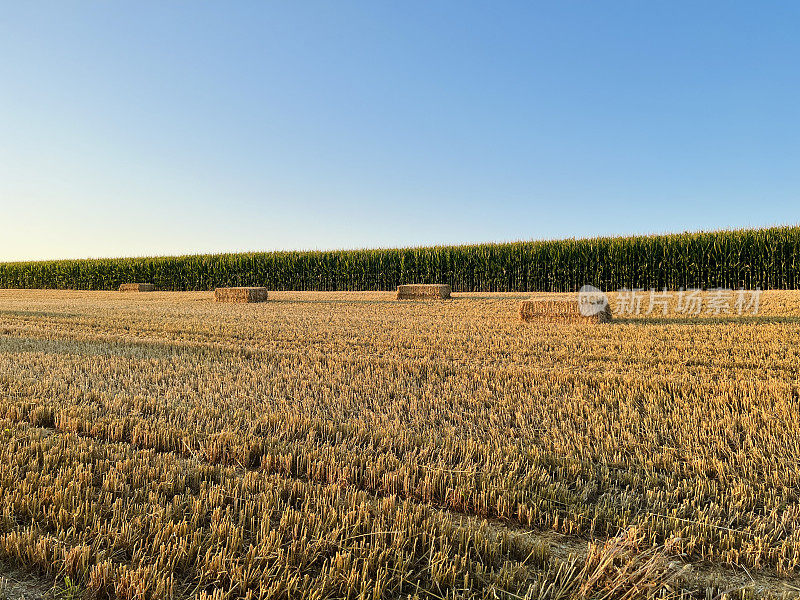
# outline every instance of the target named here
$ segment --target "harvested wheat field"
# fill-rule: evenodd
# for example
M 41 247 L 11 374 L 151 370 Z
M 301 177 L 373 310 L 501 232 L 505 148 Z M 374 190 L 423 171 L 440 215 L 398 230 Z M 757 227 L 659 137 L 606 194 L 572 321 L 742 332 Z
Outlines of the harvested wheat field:
M 41 580 L 86 598 L 422 598 L 581 599 L 798 597 L 800 582 L 800 292 L 764 292 L 758 316 L 617 317 L 601 327 L 519 321 L 518 306 L 529 294 L 455 294 L 451 302 L 397 303 L 394 293 L 270 293 L 270 303 L 217 304 L 211 292 L 120 294 L 116 292 L 0 291 L 0 560 Z

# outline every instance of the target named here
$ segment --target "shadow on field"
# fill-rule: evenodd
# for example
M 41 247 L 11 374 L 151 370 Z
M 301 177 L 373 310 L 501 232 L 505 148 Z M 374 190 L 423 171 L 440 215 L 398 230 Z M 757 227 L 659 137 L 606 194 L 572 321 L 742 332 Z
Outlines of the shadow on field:
M 266 303 L 257 303 L 260 304 L 334 304 L 332 305 L 345 304 L 396 304 L 399 302 L 394 299 L 380 300 L 358 299 L 313 299 L 309 300 L 301 299 L 277 299 L 269 298 Z
M 535 294 L 509 294 L 485 296 L 481 295 L 472 295 L 472 293 L 466 296 L 462 295 L 457 295 L 460 293 L 454 293 L 454 296 L 450 299 L 459 300 L 529 300 Z
M 199 348 L 177 343 L 127 340 L 113 341 L 88 341 L 65 339 L 48 339 L 37 337 L 21 337 L 0 335 L 0 354 L 9 355 L 25 353 L 35 353 L 53 355 L 94 356 L 117 356 L 132 359 L 146 359 L 153 358 L 158 359 L 209 352 L 204 348 Z M 214 352 L 225 352 L 225 350 L 218 349 Z
M 620 318 L 615 316 L 609 324 L 614 325 L 671 325 L 675 324 L 698 325 L 743 324 L 757 325 L 762 324 L 800 324 L 800 316 L 753 315 L 744 316 L 724 316 L 702 317 L 684 317 Z
M 399 300 L 395 298 L 377 299 L 361 299 L 357 298 L 349 299 L 345 298 L 331 299 L 305 299 L 283 298 L 269 298 L 268 303 L 297 304 L 404 304 L 440 303 L 463 302 L 493 300 L 512 300 L 525 300 L 530 299 L 530 294 L 522 295 L 484 296 L 475 296 L 471 295 L 467 296 L 455 294 L 451 297 L 446 299 L 432 298 L 411 298 Z
M 4 315 L 20 317 L 42 317 L 46 318 L 61 317 L 65 317 L 69 318 L 74 317 L 78 317 L 83 316 L 77 313 L 55 312 L 24 310 L 10 310 L 4 309 L 0 311 L 0 316 Z

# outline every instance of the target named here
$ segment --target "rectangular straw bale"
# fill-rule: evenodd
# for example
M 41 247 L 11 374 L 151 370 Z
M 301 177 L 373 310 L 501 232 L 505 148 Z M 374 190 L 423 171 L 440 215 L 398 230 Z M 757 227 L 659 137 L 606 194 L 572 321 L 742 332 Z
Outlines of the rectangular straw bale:
M 609 322 L 612 317 L 608 304 L 597 314 L 586 316 L 581 313 L 577 299 L 533 299 L 523 301 L 520 305 L 520 318 L 524 321 L 528 322 L 532 321 L 572 323 L 584 322 L 591 323 L 602 323 Z
M 229 288 L 215 288 L 215 302 L 240 303 L 250 303 L 263 302 L 267 300 L 268 294 L 267 289 L 263 287 L 233 287 Z
M 124 292 L 128 292 L 132 291 L 139 292 L 150 292 L 155 291 L 155 286 L 150 283 L 125 283 L 120 285 L 119 291 Z
M 451 297 L 451 286 L 446 284 L 410 284 L 406 285 L 399 285 L 397 288 L 397 299 L 447 299 Z

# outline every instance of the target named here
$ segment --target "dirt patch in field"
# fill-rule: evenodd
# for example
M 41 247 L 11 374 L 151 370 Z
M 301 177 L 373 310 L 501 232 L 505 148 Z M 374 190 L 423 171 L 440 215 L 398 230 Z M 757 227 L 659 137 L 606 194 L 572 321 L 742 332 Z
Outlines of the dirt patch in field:
M 52 591 L 52 584 L 34 576 L 20 569 L 14 567 L 6 563 L 0 563 L 0 598 L 7 600 L 48 600 L 53 598 Z

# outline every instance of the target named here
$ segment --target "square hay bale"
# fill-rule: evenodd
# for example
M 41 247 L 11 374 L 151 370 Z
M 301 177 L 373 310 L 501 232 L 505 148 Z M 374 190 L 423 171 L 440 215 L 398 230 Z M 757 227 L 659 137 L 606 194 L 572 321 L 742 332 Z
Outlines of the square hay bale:
M 520 318 L 527 322 L 536 321 L 570 323 L 605 323 L 611 321 L 612 316 L 610 308 L 607 304 L 600 310 L 594 314 L 586 315 L 582 314 L 579 303 L 577 299 L 532 299 L 523 301 L 520 305 Z
M 128 292 L 132 291 L 137 292 L 150 292 L 155 291 L 155 286 L 150 283 L 126 283 L 119 286 L 119 291 L 124 292 Z
M 451 286 L 446 284 L 411 284 L 407 285 L 399 285 L 397 288 L 397 299 L 447 299 L 451 297 Z
M 215 288 L 215 302 L 240 303 L 254 303 L 267 301 L 268 295 L 267 289 L 263 287 L 233 287 L 229 288 Z

